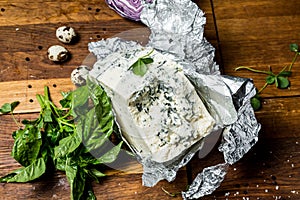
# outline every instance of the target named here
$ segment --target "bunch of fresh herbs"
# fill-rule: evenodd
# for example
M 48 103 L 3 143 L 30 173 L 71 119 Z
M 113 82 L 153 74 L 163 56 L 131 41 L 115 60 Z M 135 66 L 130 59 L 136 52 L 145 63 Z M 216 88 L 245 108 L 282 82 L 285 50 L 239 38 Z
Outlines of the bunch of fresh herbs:
M 279 73 L 274 73 L 271 68 L 270 66 L 268 70 L 259 70 L 249 67 L 240 66 L 235 69 L 236 71 L 239 70 L 245 69 L 255 73 L 258 73 L 267 75 L 265 79 L 265 83 L 263 87 L 257 91 L 257 93 L 251 100 L 252 107 L 257 111 L 261 108 L 261 93 L 270 85 L 271 85 L 275 84 L 276 88 L 281 89 L 286 89 L 290 87 L 290 83 L 289 78 L 292 74 L 292 68 L 300 54 L 300 52 L 298 44 L 290 44 L 290 51 L 294 52 L 295 54 L 292 61 L 289 66 L 284 66 Z
M 26 182 L 34 180 L 44 175 L 47 171 L 51 171 L 55 170 L 64 171 L 70 185 L 71 191 L 71 199 L 77 200 L 84 199 L 96 199 L 91 186 L 91 180 L 99 181 L 97 180 L 105 175 L 100 170 L 103 164 L 114 162 L 119 154 L 122 142 L 111 148 L 107 147 L 115 126 L 113 113 L 110 100 L 102 88 L 94 81 L 87 79 L 87 84 L 73 91 L 66 93 L 62 93 L 63 97 L 58 108 L 50 99 L 48 86 L 44 88 L 44 95 L 39 94 L 36 96 L 41 108 L 41 110 L 38 118 L 32 121 L 26 120 L 22 121 L 23 126 L 12 134 L 14 141 L 12 152 L 12 157 L 22 165 L 23 167 L 1 178 L 0 182 Z M 5 103 L 1 108 L 0 112 L 4 114 L 12 114 L 19 102 Z

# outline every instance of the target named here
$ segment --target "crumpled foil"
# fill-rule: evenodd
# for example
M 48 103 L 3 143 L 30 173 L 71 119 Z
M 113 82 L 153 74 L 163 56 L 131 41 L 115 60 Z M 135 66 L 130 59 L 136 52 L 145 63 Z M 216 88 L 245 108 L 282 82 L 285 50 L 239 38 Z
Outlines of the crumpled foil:
M 260 129 L 260 125 L 257 121 L 253 110 L 250 103 L 250 99 L 255 95 L 256 91 L 254 85 L 250 79 L 220 75 L 219 67 L 214 60 L 215 55 L 213 46 L 207 41 L 203 35 L 206 21 L 204 14 L 192 0 L 155 0 L 151 3 L 141 1 L 144 7 L 141 13 L 141 21 L 148 26 L 151 31 L 148 45 L 165 54 L 182 65 L 186 75 L 193 84 L 206 105 L 211 114 L 217 122 L 217 126 L 215 130 L 223 130 L 221 144 L 218 149 L 224 154 L 224 163 L 206 168 L 200 173 L 197 176 L 187 191 L 182 192 L 183 199 L 195 199 L 210 194 L 217 188 L 218 188 L 226 175 L 228 166 L 236 162 L 244 156 L 258 140 L 258 133 Z M 139 152 L 135 152 L 139 161 L 143 166 L 143 185 L 148 186 L 154 186 L 158 181 L 163 180 L 174 181 L 177 171 L 188 163 L 205 142 L 205 138 L 185 152 L 181 157 L 168 164 L 156 163 L 148 159 L 137 156 Z M 119 38 L 112 38 L 95 42 L 89 43 L 89 50 L 97 56 L 97 59 L 102 59 L 111 53 L 129 50 L 140 47 L 138 43 L 131 41 L 125 41 Z M 91 71 L 91 76 L 97 76 L 96 66 Z

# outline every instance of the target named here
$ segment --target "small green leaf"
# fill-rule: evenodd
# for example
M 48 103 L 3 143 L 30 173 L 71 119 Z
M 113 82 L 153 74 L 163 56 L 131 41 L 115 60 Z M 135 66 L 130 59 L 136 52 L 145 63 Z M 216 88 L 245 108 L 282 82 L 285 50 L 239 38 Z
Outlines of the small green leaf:
M 154 62 L 155 61 L 151 58 L 141 58 L 141 61 L 146 64 L 150 64 Z
M 145 55 L 141 57 L 134 63 L 129 67 L 129 69 L 133 69 L 132 70 L 135 75 L 144 76 L 146 73 L 148 69 L 147 64 L 153 63 L 155 61 L 152 58 L 148 57 L 154 50 L 153 48 L 153 50 L 146 55 Z
M 110 150 L 104 154 L 104 155 L 97 159 L 99 164 L 111 163 L 115 161 L 116 160 L 119 153 L 122 145 L 123 143 L 124 142 L 120 142 L 117 146 L 114 147 Z
M 269 76 L 267 76 L 266 81 L 269 85 L 274 84 L 275 80 L 275 77 L 271 75 Z
M 16 102 L 12 102 L 11 105 L 11 110 L 13 113 L 14 109 L 21 103 L 19 101 L 14 101 Z
M 284 89 L 288 88 L 290 84 L 289 80 L 285 77 L 279 76 L 278 79 L 278 87 L 282 89 Z
M 93 174 L 95 176 L 99 178 L 102 177 L 106 176 L 106 174 L 105 174 L 94 168 L 90 170 Z
M 283 71 L 279 73 L 278 76 L 289 77 L 292 75 L 292 71 Z
M 43 113 L 43 116 L 44 122 L 52 122 L 52 113 L 51 109 L 45 109 Z
M 298 52 L 299 46 L 298 48 L 298 44 L 292 43 L 294 44 L 290 44 L 290 46 L 289 46 L 291 51 L 294 52 Z
M 256 96 L 252 98 L 251 99 L 251 104 L 252 106 L 255 111 L 259 110 L 261 107 L 261 102 L 258 96 L 257 98 Z
M 137 62 L 133 64 L 132 69 L 133 73 L 136 75 L 142 76 L 145 75 L 148 69 L 148 68 L 145 63 L 140 60 L 137 61 Z
M 7 114 L 13 112 L 14 109 L 18 106 L 20 102 L 16 101 L 15 102 L 9 103 L 7 103 L 3 104 L 1 108 L 0 107 L 0 112 L 4 114 Z
M 93 188 L 91 184 L 88 184 L 88 187 L 87 185 L 85 189 L 86 195 L 85 196 L 86 200 L 96 200 L 97 199 L 94 193 Z
M 70 108 L 71 106 L 71 104 L 73 96 L 73 92 L 68 92 L 66 93 L 62 92 L 63 99 L 62 99 L 59 101 L 61 106 L 64 108 Z
M 80 106 L 81 106 L 86 103 L 87 100 L 89 95 L 89 91 L 86 85 L 84 86 L 78 87 L 77 89 L 73 91 L 73 98 L 71 99 L 75 100 L 76 104 L 74 105 L 75 107 Z

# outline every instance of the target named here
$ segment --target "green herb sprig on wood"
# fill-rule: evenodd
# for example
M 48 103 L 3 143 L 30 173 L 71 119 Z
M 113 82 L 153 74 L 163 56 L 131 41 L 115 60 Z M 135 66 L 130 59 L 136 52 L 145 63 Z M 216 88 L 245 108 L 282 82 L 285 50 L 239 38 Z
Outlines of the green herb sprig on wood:
M 12 135 L 14 142 L 12 153 L 13 158 L 22 165 L 22 167 L 1 178 L 0 182 L 27 182 L 39 178 L 48 171 L 55 170 L 64 171 L 70 185 L 72 200 L 89 199 L 96 199 L 92 188 L 91 181 L 96 181 L 106 175 L 99 170 L 103 169 L 103 164 L 114 162 L 116 160 L 122 146 L 122 142 L 115 146 L 108 148 L 107 146 L 110 141 L 110 137 L 115 127 L 114 118 L 111 105 L 110 100 L 104 91 L 98 84 L 87 78 L 87 84 L 73 91 L 62 94 L 63 98 L 60 102 L 61 106 L 58 107 L 51 101 L 48 87 L 44 87 L 44 95 L 35 95 L 41 107 L 41 110 L 38 118 L 32 121 L 24 120 L 21 122 L 23 127 L 13 133 Z M 19 103 L 15 102 L 9 104 L 4 104 L 1 108 L 1 113 L 6 114 L 12 113 L 14 109 Z M 91 153 L 97 151 L 97 155 Z
M 262 99 L 260 94 L 269 86 L 275 84 L 276 88 L 281 89 L 286 89 L 290 87 L 290 83 L 289 78 L 292 74 L 292 69 L 297 59 L 300 54 L 300 52 L 298 44 L 290 44 L 290 51 L 294 52 L 295 54 L 292 61 L 289 66 L 284 66 L 279 73 L 274 73 L 271 68 L 270 66 L 268 70 L 258 70 L 250 67 L 246 67 L 242 66 L 236 68 L 235 71 L 241 70 L 243 69 L 248 70 L 255 73 L 265 74 L 266 75 L 265 82 L 264 86 L 258 90 L 256 95 L 251 99 L 251 104 L 255 111 L 259 110 L 262 107 L 261 100 Z

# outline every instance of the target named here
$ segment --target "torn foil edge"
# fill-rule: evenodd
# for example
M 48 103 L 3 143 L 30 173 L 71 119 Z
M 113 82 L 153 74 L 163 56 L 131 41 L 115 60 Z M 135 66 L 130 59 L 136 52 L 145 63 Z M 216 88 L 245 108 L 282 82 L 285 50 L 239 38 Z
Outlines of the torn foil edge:
M 261 126 L 256 120 L 254 111 L 251 105 L 250 99 L 256 94 L 256 90 L 251 80 L 235 77 L 225 76 L 223 81 L 232 86 L 232 95 L 238 110 L 238 118 L 236 122 L 231 125 L 225 127 L 222 136 L 222 140 L 218 150 L 223 153 L 225 163 L 206 168 L 200 173 L 197 176 L 187 191 L 182 193 L 183 199 L 196 199 L 210 194 L 220 186 L 228 170 L 228 166 L 233 164 L 240 160 L 256 143 L 258 140 L 258 136 Z
M 222 163 L 224 164 L 219 164 L 215 166 L 208 167 L 204 169 L 203 169 L 202 173 L 199 173 L 190 186 L 187 192 L 182 192 L 182 195 L 183 199 L 197 199 L 204 196 L 211 194 L 215 191 L 216 187 L 219 187 L 222 182 L 224 179 L 227 172 L 229 165 L 226 163 Z

